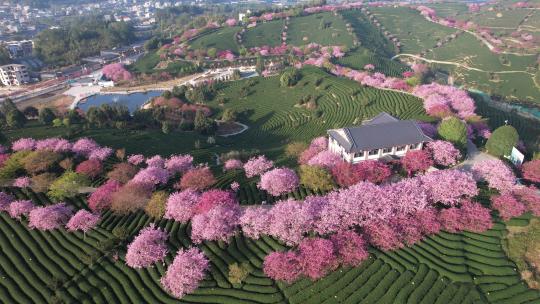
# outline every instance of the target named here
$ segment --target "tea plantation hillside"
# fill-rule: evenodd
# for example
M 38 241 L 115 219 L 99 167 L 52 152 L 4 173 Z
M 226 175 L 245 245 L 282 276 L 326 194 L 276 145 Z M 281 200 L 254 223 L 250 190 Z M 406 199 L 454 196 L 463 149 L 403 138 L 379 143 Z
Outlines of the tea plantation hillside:
M 501 239 L 505 233 L 505 225 L 499 222 L 493 229 L 481 234 L 464 232 L 460 234 L 440 233 L 412 247 L 385 253 L 372 248 L 370 258 L 357 268 L 340 268 L 324 278 L 314 282 L 305 279 L 290 285 L 275 282 L 265 276 L 261 270 L 263 258 L 270 252 L 285 248 L 280 243 L 269 237 L 253 240 L 237 235 L 230 244 L 206 242 L 199 246 L 211 262 L 210 272 L 195 293 L 186 296 L 181 300 L 175 299 L 162 290 L 159 281 L 177 249 L 190 246 L 189 226 L 168 220 L 155 220 L 140 212 L 124 216 L 115 215 L 108 210 L 97 228 L 87 233 L 67 233 L 63 229 L 46 232 L 28 229 L 25 223 L 19 223 L 2 212 L 0 223 L 0 239 L 3 245 L 0 250 L 0 301 L 4 303 L 537 303 L 540 299 L 539 292 L 530 289 L 521 281 L 513 263 L 507 260 L 501 246 Z M 164 265 L 138 270 L 127 267 L 122 259 L 126 245 L 141 228 L 153 222 L 169 233 L 169 252 Z M 228 266 L 234 262 L 247 264 L 250 273 L 242 284 L 231 283 L 228 278 Z M 44 205 L 51 204 L 44 194 L 5 188 L 21 199 L 32 199 L 37 203 Z M 85 208 L 84 197 L 74 197 L 67 202 L 77 208 Z M 528 220 L 519 218 L 512 223 L 523 225 Z
M 191 132 L 176 132 L 172 134 L 164 134 L 157 130 L 124 130 L 108 129 L 84 130 L 76 136 L 90 136 L 102 144 L 117 148 L 125 148 L 130 153 L 135 153 L 168 155 L 174 153 L 189 153 L 195 156 L 198 161 L 211 163 L 215 153 L 227 152 L 231 150 L 256 149 L 278 161 L 283 161 L 284 147 L 290 141 L 308 141 L 317 136 L 324 135 L 328 129 L 358 124 L 363 120 L 385 111 L 404 119 L 413 119 L 426 120 L 430 119 L 425 113 L 420 99 L 406 94 L 358 86 L 356 82 L 332 76 L 317 68 L 310 67 L 301 70 L 302 78 L 294 87 L 280 87 L 279 76 L 264 78 L 256 78 L 218 84 L 213 99 L 207 104 L 214 109 L 216 117 L 220 117 L 223 108 L 230 108 L 239 112 L 239 121 L 249 126 L 247 132 L 228 138 L 216 136 L 216 145 L 209 147 L 204 145 L 199 149 L 194 148 L 195 140 L 206 143 L 207 137 Z M 65 131 L 61 128 L 38 126 L 16 130 L 6 134 L 11 139 L 31 136 L 39 138 L 62 135 Z M 298 105 L 300 99 L 309 95 L 316 99 L 317 107 L 311 110 Z M 224 107 L 217 102 L 220 98 L 225 100 Z M 323 81 L 316 87 L 315 82 L 319 78 Z

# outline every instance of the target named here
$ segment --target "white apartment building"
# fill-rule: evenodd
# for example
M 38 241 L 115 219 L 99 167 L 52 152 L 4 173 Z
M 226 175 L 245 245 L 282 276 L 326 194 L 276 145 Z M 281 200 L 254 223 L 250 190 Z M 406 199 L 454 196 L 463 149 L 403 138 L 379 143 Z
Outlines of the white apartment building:
M 0 80 L 4 86 L 18 86 L 22 84 L 28 83 L 30 80 L 29 74 L 27 70 L 26 66 L 19 64 L 10 64 L 8 65 L 0 66 Z

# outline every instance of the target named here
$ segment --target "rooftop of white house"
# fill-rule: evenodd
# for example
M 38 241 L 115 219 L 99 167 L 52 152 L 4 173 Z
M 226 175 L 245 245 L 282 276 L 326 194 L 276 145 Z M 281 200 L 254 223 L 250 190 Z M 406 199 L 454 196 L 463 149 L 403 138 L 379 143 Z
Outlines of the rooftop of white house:
M 344 148 L 346 153 L 354 153 L 376 149 L 387 148 L 422 143 L 433 140 L 424 134 L 416 121 L 410 120 L 400 120 L 387 113 L 382 112 L 370 120 L 366 121 L 360 126 L 328 130 L 328 135 L 339 143 L 338 144 Z

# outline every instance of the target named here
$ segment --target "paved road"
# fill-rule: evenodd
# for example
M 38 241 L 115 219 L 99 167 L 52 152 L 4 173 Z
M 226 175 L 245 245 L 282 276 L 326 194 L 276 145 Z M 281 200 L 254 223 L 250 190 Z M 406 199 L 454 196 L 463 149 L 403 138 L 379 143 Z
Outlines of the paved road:
M 473 165 L 479 162 L 487 160 L 496 159 L 495 157 L 483 152 L 479 151 L 478 149 L 473 142 L 469 140 L 467 144 L 467 151 L 468 151 L 466 160 L 457 166 L 457 168 L 468 171 L 470 171 Z

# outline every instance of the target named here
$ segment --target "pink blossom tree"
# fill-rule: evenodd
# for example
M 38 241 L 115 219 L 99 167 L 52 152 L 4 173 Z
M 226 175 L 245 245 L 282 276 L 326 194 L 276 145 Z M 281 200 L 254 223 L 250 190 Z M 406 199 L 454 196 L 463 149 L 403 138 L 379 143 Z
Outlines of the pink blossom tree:
M 526 206 L 517 200 L 509 191 L 505 193 L 492 197 L 492 207 L 498 211 L 501 218 L 505 221 L 507 221 L 514 217 L 520 216 L 527 210 Z
M 472 167 L 472 171 L 474 176 L 476 180 L 482 180 L 488 182 L 489 187 L 502 191 L 511 190 L 515 183 L 515 176 L 511 169 L 502 161 L 498 159 L 493 159 L 491 160 L 487 160 L 480 162 L 475 163 Z
M 240 214 L 240 209 L 238 205 L 234 205 L 232 206 L 217 206 L 205 213 L 195 215 L 192 219 L 192 225 L 191 238 L 194 243 L 198 244 L 205 240 L 212 241 L 221 241 L 228 242 L 229 238 L 235 234 L 239 222 Z
M 522 203 L 526 206 L 528 210 L 532 212 L 536 216 L 540 216 L 540 195 L 537 188 L 532 186 L 527 187 L 523 186 L 517 186 L 512 190 L 512 194 Z
M 165 164 L 165 159 L 164 159 L 159 155 L 155 155 L 145 160 L 148 167 L 151 167 L 164 168 Z
M 110 157 L 112 155 L 113 151 L 114 150 L 108 147 L 102 147 L 100 148 L 95 150 L 90 153 L 88 157 L 90 161 L 91 160 L 94 160 L 103 161 Z
M 248 178 L 254 177 L 260 175 L 265 172 L 272 168 L 274 165 L 272 161 L 267 159 L 265 156 L 257 156 L 259 157 L 254 157 L 249 159 L 244 165 L 244 169 Z
M 99 160 L 91 159 L 92 160 L 88 160 L 81 162 L 78 166 L 77 164 L 76 171 L 78 173 L 83 174 L 91 178 L 95 178 L 100 175 L 103 171 L 103 166 L 101 162 Z
M 260 182 L 258 185 L 259 188 L 264 190 L 274 196 L 278 196 L 282 194 L 291 192 L 298 187 L 299 183 L 299 179 L 296 173 L 292 170 L 288 168 L 277 168 L 262 174 Z
M 308 162 L 307 160 L 307 165 L 318 166 L 325 168 L 330 169 L 334 166 L 342 161 L 341 157 L 339 155 L 328 150 L 324 150 L 311 157 Z
M 127 246 L 126 263 L 129 267 L 136 268 L 143 268 L 148 267 L 157 262 L 164 260 L 168 252 L 166 242 L 168 238 L 167 233 L 151 224 L 151 225 L 141 230 L 131 243 Z
M 0 211 L 9 211 L 9 207 L 11 203 L 15 200 L 13 196 L 4 192 L 0 192 Z
M 28 200 L 17 200 L 10 203 L 8 212 L 11 218 L 17 219 L 19 220 L 24 216 L 28 215 L 30 211 L 34 209 L 35 207 L 32 201 Z
M 433 161 L 429 153 L 424 150 L 412 150 L 407 152 L 405 156 L 401 159 L 401 163 L 403 167 L 407 172 L 410 177 L 414 173 L 419 172 L 423 172 L 433 165 Z
M 233 170 L 239 169 L 243 168 L 243 164 L 240 160 L 236 159 L 228 159 L 224 164 L 224 170 L 228 171 Z
M 455 148 L 453 144 L 447 141 L 437 140 L 438 141 L 429 142 L 427 145 L 427 150 L 431 153 L 433 160 L 436 165 L 445 166 L 451 166 L 457 164 L 458 160 L 461 158 L 461 154 L 459 150 Z
M 243 234 L 248 237 L 252 239 L 259 239 L 261 235 L 266 234 L 270 234 L 269 225 L 271 222 L 272 217 L 271 217 L 269 209 L 264 207 L 248 207 L 250 208 L 245 208 L 240 218 L 240 223 Z
M 364 161 L 355 165 L 356 173 L 360 181 L 368 181 L 374 183 L 380 183 L 384 182 L 391 176 L 392 172 L 390 167 L 384 163 L 377 161 Z
M 345 266 L 349 266 L 354 267 L 358 266 L 365 260 L 370 256 L 367 250 L 367 244 L 363 238 L 358 234 L 350 230 L 345 231 L 341 231 L 331 236 L 330 240 L 331 240 L 334 246 L 336 254 L 339 260 L 339 263 Z
M 273 252 L 265 257 L 263 266 L 263 270 L 266 275 L 272 279 L 286 282 L 291 283 L 297 280 L 301 275 L 302 270 L 297 256 L 294 252 L 289 251 L 287 252 Z
M 440 203 L 450 206 L 455 206 L 464 198 L 472 198 L 478 194 L 478 189 L 475 181 L 471 173 L 458 170 L 441 170 L 425 174 L 420 177 L 423 185 L 426 189 L 430 200 L 433 204 Z
M 136 155 L 132 155 L 128 156 L 128 162 L 131 164 L 135 165 L 139 165 L 145 162 L 145 157 L 141 154 L 134 154 Z
M 49 230 L 56 229 L 66 224 L 72 215 L 72 209 L 63 203 L 56 204 L 44 207 L 39 207 L 32 209 L 29 213 L 29 228 L 35 228 L 39 230 Z
M 92 229 L 97 225 L 101 218 L 99 214 L 95 214 L 83 209 L 81 209 L 72 216 L 69 220 L 66 225 L 66 229 L 69 231 L 75 231 L 80 230 L 85 233 Z
M 199 191 L 206 189 L 213 185 L 216 181 L 211 171 L 208 167 L 204 166 L 205 167 L 198 167 L 187 171 L 182 177 L 178 186 L 181 189 L 191 189 Z
M 168 158 L 165 162 L 165 168 L 172 174 L 176 174 L 178 173 L 182 174 L 186 172 L 193 167 L 193 157 L 190 155 L 185 154 L 187 155 L 173 155 Z
M 262 232 L 271 235 L 281 240 L 290 246 L 298 244 L 302 240 L 303 236 L 313 229 L 313 222 L 316 215 L 310 207 L 311 206 L 302 202 L 291 199 L 279 201 L 271 208 L 269 212 L 265 214 L 267 221 L 266 228 Z
M 113 180 L 108 180 L 106 183 L 99 187 L 92 193 L 90 195 L 88 199 L 88 204 L 89 208 L 93 211 L 97 211 L 106 209 L 110 208 L 112 201 L 112 197 L 113 193 L 119 190 L 121 186 L 120 182 Z
M 14 151 L 21 151 L 25 150 L 30 151 L 35 149 L 36 144 L 36 140 L 35 140 L 31 138 L 21 138 L 12 143 L 11 149 Z
M 103 67 L 102 71 L 103 75 L 109 79 L 114 81 L 115 82 L 125 80 L 131 80 L 133 77 L 131 73 L 125 69 L 125 68 L 122 64 L 118 63 L 113 63 L 107 65 Z
M 170 219 L 184 223 L 188 222 L 195 214 L 195 209 L 198 202 L 200 198 L 200 194 L 194 190 L 188 189 L 183 191 L 179 192 L 172 193 L 169 197 L 166 204 L 166 209 L 165 214 L 163 218 Z
M 161 184 L 165 184 L 168 182 L 170 175 L 168 170 L 162 168 L 151 166 L 141 170 L 133 177 L 132 181 L 139 184 L 156 185 Z
M 212 189 L 202 193 L 196 205 L 194 210 L 196 214 L 200 214 L 205 213 L 218 206 L 227 207 L 237 205 L 238 203 L 235 197 L 232 192 L 228 191 L 220 190 L 216 189 Z
M 365 233 L 367 238 L 371 244 L 380 249 L 384 251 L 389 251 L 398 249 L 403 247 L 404 245 L 398 236 L 394 228 L 387 223 L 383 221 L 373 221 L 364 226 L 363 227 Z
M 441 223 L 439 222 L 438 215 L 437 211 L 433 208 L 425 208 L 415 212 L 411 215 L 414 219 L 414 220 L 418 222 L 422 232 L 422 234 L 426 235 L 430 235 L 435 234 L 439 232 L 441 228 Z
M 172 263 L 168 268 L 165 274 L 160 281 L 166 291 L 170 293 L 177 298 L 181 298 L 185 295 L 193 292 L 197 289 L 199 282 L 204 279 L 205 273 L 209 267 L 209 261 L 199 249 L 194 247 L 187 250 L 181 249 L 178 251 Z
M 540 159 L 536 160 L 534 160 L 527 162 L 525 162 L 522 166 L 521 171 L 524 179 L 528 180 L 535 183 L 540 183 Z
M 298 261 L 302 270 L 302 274 L 313 280 L 315 280 L 323 277 L 330 271 L 336 269 L 338 265 L 338 261 L 334 251 L 334 246 L 331 240 L 320 238 L 314 238 L 312 239 L 305 239 L 298 245 Z
M 87 157 L 92 153 L 92 151 L 102 148 L 93 140 L 88 138 L 81 138 L 74 143 L 72 147 L 72 152 L 76 153 L 75 154 Z
M 15 179 L 13 182 L 13 187 L 22 188 L 29 188 L 31 185 L 31 179 L 27 176 L 23 176 L 25 177 L 20 177 Z

